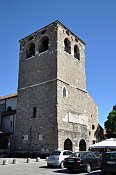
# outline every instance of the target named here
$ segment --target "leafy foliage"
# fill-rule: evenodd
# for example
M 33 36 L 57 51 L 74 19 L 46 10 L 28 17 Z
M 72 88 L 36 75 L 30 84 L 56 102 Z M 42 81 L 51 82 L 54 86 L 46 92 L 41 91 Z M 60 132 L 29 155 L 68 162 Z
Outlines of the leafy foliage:
M 116 105 L 112 107 L 114 108 L 113 109 L 109 114 L 107 118 L 107 120 L 104 125 L 106 129 L 106 132 L 109 133 L 116 133 Z

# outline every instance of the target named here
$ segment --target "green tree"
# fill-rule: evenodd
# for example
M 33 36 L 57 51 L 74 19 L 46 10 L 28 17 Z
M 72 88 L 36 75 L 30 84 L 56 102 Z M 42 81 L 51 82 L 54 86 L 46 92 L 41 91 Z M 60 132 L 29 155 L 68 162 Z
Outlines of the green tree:
M 109 114 L 107 118 L 107 120 L 104 124 L 105 128 L 107 133 L 112 133 L 116 134 L 116 105 L 112 107 L 114 108 L 113 109 Z

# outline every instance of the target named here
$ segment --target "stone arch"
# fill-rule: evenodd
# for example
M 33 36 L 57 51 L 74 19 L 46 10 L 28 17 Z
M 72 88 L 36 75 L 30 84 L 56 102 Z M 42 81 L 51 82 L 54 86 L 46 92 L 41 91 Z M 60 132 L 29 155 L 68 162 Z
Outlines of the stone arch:
M 74 48 L 74 57 L 78 59 L 79 61 L 80 59 L 80 51 L 77 45 L 75 45 Z
M 73 145 L 71 140 L 67 138 L 64 143 L 64 150 L 68 150 L 72 151 L 73 148 L 72 147 Z
M 48 50 L 49 48 L 49 38 L 46 36 L 45 36 L 41 38 L 39 48 L 39 53 L 41 53 Z
M 35 46 L 34 42 L 31 42 L 29 45 L 29 46 L 26 52 L 26 57 L 27 59 L 33 56 L 35 56 Z
M 70 39 L 65 38 L 64 41 L 64 49 L 67 53 L 71 54 L 71 44 L 69 40 Z
M 84 139 L 81 139 L 79 143 L 79 151 L 86 151 L 86 143 Z

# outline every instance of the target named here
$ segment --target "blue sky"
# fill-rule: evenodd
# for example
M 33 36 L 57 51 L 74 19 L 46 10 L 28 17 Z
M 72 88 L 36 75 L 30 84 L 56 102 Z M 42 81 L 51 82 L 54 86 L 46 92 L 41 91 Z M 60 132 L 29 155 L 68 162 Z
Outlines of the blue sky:
M 18 80 L 19 53 L 19 40 L 26 36 L 56 20 L 60 21 L 68 28 L 86 43 L 86 69 L 87 89 L 88 91 L 96 102 L 98 106 L 98 112 L 99 122 L 101 126 L 104 126 L 104 122 L 106 121 L 108 114 L 116 103 L 116 37 L 116 0 L 50 0 L 43 0 L 45 1 L 37 0 L 0 0 L 0 76 L 0 96 L 11 94 L 17 92 Z

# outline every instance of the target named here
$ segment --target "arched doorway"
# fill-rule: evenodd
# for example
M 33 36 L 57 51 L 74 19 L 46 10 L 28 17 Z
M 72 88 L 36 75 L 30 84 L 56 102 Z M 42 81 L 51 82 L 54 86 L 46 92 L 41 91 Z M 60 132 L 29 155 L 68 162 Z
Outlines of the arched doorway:
M 64 150 L 68 150 L 72 151 L 72 141 L 70 139 L 66 139 L 64 143 Z
M 79 151 L 86 151 L 86 143 L 84 139 L 82 139 L 81 141 L 80 139 L 79 147 Z

